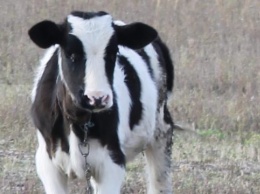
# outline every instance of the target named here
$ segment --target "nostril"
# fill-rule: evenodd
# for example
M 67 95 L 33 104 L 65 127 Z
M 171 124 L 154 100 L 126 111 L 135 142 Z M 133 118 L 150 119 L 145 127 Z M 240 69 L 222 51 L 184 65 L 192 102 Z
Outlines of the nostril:
M 84 100 L 89 104 L 93 106 L 95 105 L 95 98 L 91 96 L 84 95 Z
M 109 95 L 106 95 L 102 97 L 102 105 L 106 105 L 108 103 L 109 99 Z
M 84 96 L 84 99 L 89 105 L 97 107 L 102 107 L 107 105 L 109 101 L 109 97 L 110 96 L 106 95 L 101 97 L 88 96 Z
M 103 108 L 107 106 L 109 104 L 110 100 L 110 96 L 107 94 L 103 92 L 96 91 L 94 92 L 85 92 L 84 95 L 84 99 L 85 103 L 86 103 L 94 108 Z

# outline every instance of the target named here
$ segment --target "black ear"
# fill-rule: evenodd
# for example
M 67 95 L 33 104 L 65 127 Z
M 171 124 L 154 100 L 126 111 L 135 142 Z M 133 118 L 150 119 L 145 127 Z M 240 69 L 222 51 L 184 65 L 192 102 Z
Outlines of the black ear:
M 119 26 L 115 25 L 115 29 L 117 36 L 119 45 L 127 46 L 128 47 L 132 49 L 140 49 L 144 47 L 150 43 L 154 40 L 155 40 L 158 35 L 156 30 L 153 28 L 145 24 L 141 23 L 137 22 L 139 23 L 134 23 L 126 25 Z
M 29 35 L 32 41 L 37 45 L 42 48 L 47 48 L 55 44 L 60 44 L 62 35 L 62 33 L 58 25 L 51 21 L 49 21 L 45 20 L 33 26 L 28 32 Z

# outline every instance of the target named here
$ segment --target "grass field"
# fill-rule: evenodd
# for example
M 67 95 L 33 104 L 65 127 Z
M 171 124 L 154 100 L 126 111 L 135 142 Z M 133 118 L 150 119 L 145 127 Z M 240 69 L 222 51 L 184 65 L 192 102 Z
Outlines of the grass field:
M 84 10 L 89 11 L 104 10 L 112 14 L 114 18 L 123 20 L 127 22 L 142 21 L 155 27 L 164 41 L 169 45 L 175 64 L 175 82 L 174 97 L 170 101 L 171 112 L 176 123 L 183 125 L 187 130 L 175 132 L 173 151 L 173 187 L 176 193 L 194 194 L 227 193 L 255 194 L 260 193 L 260 66 L 260 0 L 254 0 L 143 0 L 124 1 L 114 0 L 108 1 L 102 0 L 98 1 L 82 0 L 71 1 L 53 0 L 30 0 L 24 1 L 14 0 L 12 1 L 1 1 L 0 24 L 1 28 L 0 37 L 0 147 L 0 193 L 11 194 L 43 193 L 43 188 L 36 175 L 34 163 L 34 154 L 37 145 L 35 131 L 29 115 L 30 101 L 29 97 L 33 78 L 33 73 L 43 52 L 30 41 L 27 35 L 27 31 L 33 24 L 44 19 L 51 19 L 55 21 L 62 21 L 71 10 Z M 141 154 L 135 161 L 127 166 L 128 174 L 122 193 L 129 194 L 140 194 L 145 193 L 145 169 L 144 158 Z M 71 193 L 84 193 L 84 182 L 72 181 L 71 186 Z

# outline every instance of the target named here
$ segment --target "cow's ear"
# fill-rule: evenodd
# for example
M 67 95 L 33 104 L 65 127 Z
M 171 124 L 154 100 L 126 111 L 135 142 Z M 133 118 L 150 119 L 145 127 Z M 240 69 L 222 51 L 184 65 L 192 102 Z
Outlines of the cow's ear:
M 126 25 L 115 25 L 115 28 L 116 34 L 118 38 L 118 44 L 121 45 L 126 46 L 132 49 L 140 49 L 144 47 L 150 43 L 157 38 L 158 35 L 156 30 L 153 28 L 145 24 L 138 22 L 136 23 L 134 23 Z
M 47 48 L 55 44 L 60 44 L 61 42 L 62 33 L 61 30 L 58 25 L 51 21 L 49 21 L 45 20 L 45 21 L 40 22 L 33 26 L 28 32 L 29 35 L 32 41 L 37 45 L 42 48 Z

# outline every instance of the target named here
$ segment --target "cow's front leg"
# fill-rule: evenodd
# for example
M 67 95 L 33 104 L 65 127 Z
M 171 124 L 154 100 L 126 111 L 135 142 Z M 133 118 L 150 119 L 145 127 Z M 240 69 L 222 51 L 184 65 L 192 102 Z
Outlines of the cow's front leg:
M 115 163 L 114 164 L 113 160 L 109 157 L 104 160 L 96 167 L 94 172 L 93 175 L 93 179 L 92 183 L 94 190 L 94 194 L 120 194 L 120 192 L 124 179 L 125 173 L 125 169 L 124 165 L 122 166 Z
M 92 178 L 91 182 L 94 189 L 94 194 L 120 194 L 120 190 L 124 180 L 125 172 L 125 157 L 121 151 L 120 148 L 111 150 L 108 149 L 109 146 L 102 146 L 99 141 L 90 139 L 89 142 L 89 146 L 90 146 L 89 150 L 88 162 L 91 167 L 92 174 Z
M 67 184 L 67 179 L 66 175 L 61 172 L 54 164 L 52 160 L 50 159 L 48 154 L 47 152 L 45 140 L 43 138 L 40 132 L 37 132 L 39 146 L 37 150 L 35 160 L 36 158 L 36 167 L 37 173 L 42 182 L 43 183 L 46 194 L 66 194 L 68 193 Z

